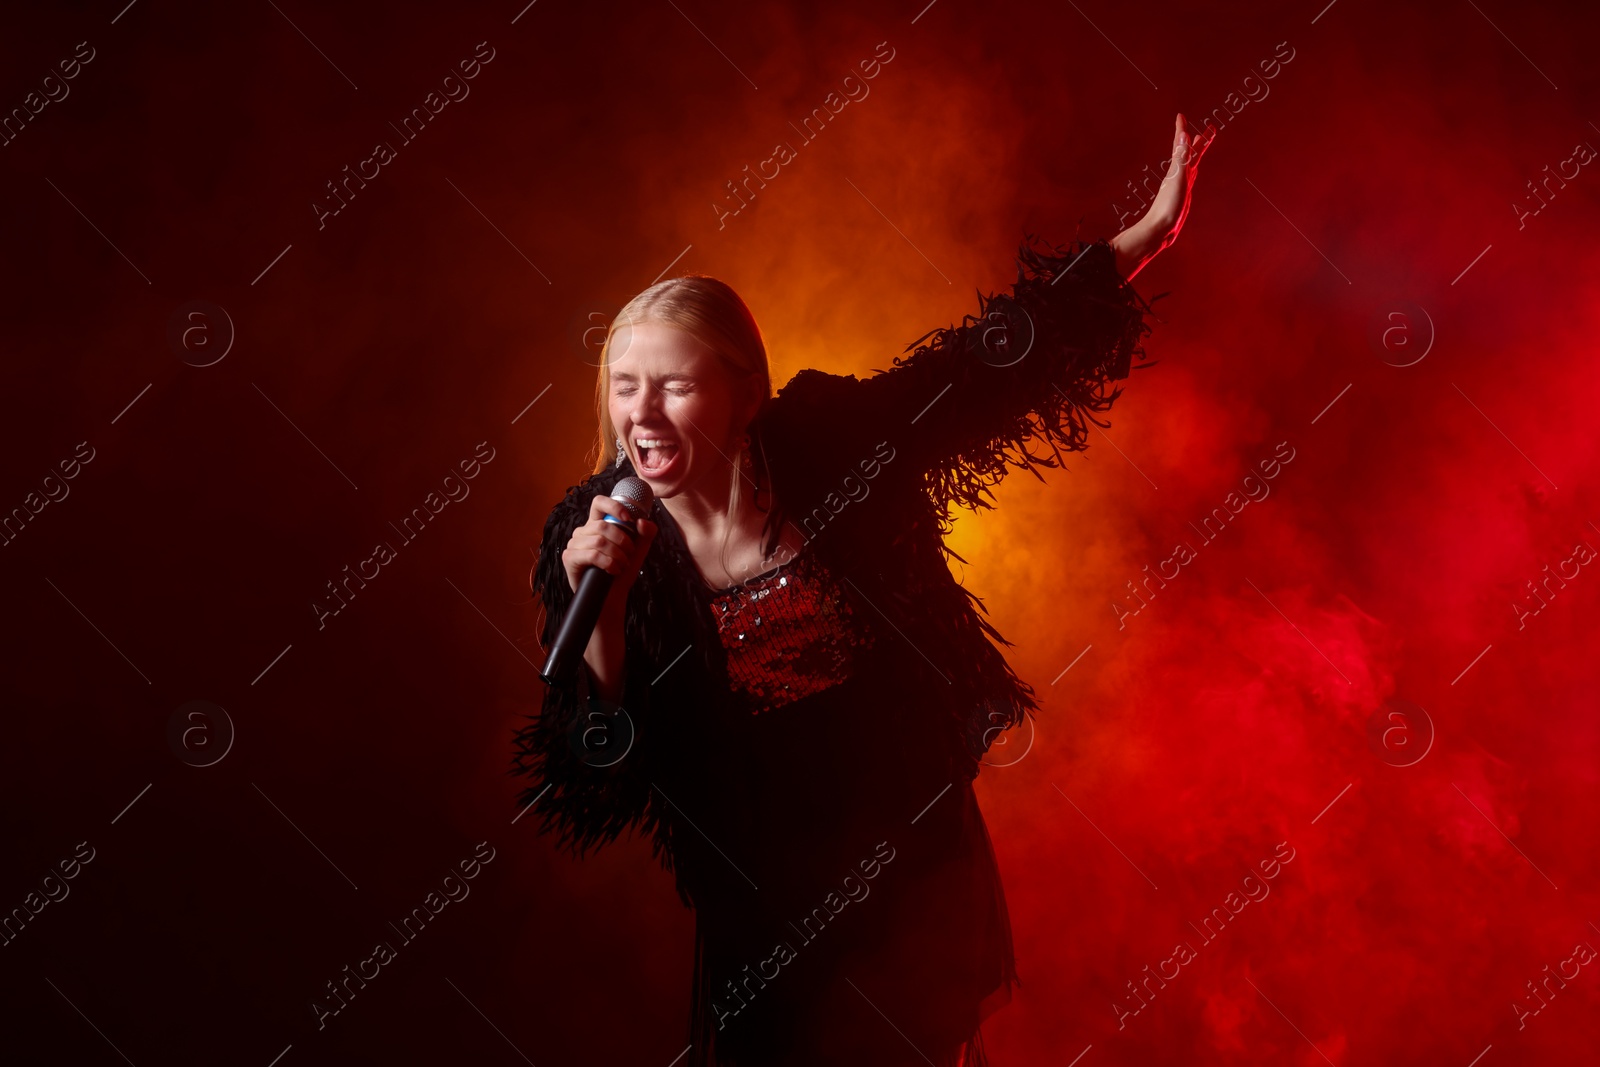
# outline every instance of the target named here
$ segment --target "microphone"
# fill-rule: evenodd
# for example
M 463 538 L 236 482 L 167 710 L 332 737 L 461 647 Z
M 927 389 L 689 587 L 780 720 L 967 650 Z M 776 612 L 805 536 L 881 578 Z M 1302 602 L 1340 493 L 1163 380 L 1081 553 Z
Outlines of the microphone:
M 565 684 L 573 680 L 598 620 L 613 581 L 613 576 L 602 568 L 591 565 L 582 573 L 572 602 L 560 626 L 540 676 L 549 685 Z M 644 480 L 631 476 L 619 480 L 609 495 L 625 507 L 633 521 L 626 521 L 605 513 L 602 520 L 618 525 L 633 539 L 637 539 L 636 521 L 645 516 L 654 503 L 653 491 Z

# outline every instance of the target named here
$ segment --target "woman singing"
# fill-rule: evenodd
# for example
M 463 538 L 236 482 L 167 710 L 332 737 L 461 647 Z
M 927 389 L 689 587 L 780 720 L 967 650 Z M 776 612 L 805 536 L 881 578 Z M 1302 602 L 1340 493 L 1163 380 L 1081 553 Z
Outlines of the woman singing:
M 517 732 L 514 771 L 534 779 L 520 797 L 577 857 L 636 826 L 646 833 L 697 921 L 687 1065 L 983 1065 L 980 1022 L 1009 999 L 1017 979 L 1004 894 L 972 782 L 995 735 L 1037 710 L 1032 688 L 1014 674 L 994 642 L 1006 644 L 947 566 L 952 505 L 976 509 L 1010 467 L 1055 466 L 1061 452 L 1085 449 L 1090 413 L 1109 409 L 1141 348 L 1149 308 L 1126 281 L 1178 235 L 1211 126 L 1191 141 L 1179 114 L 1170 169 L 1147 215 L 1114 238 L 1043 252 L 1023 244 L 1014 292 L 983 298 L 977 318 L 925 335 L 914 354 L 864 379 L 803 369 L 773 397 L 764 340 L 746 305 L 726 284 L 700 275 L 662 280 L 628 302 L 609 327 L 598 374 L 599 455 L 593 471 L 549 514 L 532 583 L 544 609 L 542 642 L 548 650 L 586 568 L 602 568 L 614 581 L 574 681 L 547 687 L 539 714 Z M 610 490 L 630 475 L 648 483 L 655 498 L 634 537 L 602 517 L 631 518 Z M 1031 454 L 1040 437 L 1056 458 Z

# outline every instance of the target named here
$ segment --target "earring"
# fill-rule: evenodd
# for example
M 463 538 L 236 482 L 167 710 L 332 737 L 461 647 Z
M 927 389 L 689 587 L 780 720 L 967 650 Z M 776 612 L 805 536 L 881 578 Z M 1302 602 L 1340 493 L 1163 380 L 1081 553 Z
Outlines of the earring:
M 623 440 L 619 437 L 617 440 L 616 465 L 620 466 L 627 458 Z
M 740 459 L 741 469 L 748 470 L 753 466 L 753 459 L 750 448 L 751 444 L 751 436 L 747 433 L 743 435 L 740 448 Z

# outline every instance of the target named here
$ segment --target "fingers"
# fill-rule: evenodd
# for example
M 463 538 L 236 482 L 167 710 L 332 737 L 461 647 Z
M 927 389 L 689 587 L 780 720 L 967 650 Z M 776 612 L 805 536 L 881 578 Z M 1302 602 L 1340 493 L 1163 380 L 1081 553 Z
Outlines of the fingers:
M 599 531 L 619 543 L 632 538 L 625 528 L 618 526 L 616 522 L 606 520 L 607 515 L 637 530 L 641 527 L 632 510 L 622 502 L 602 494 L 598 494 L 592 499 L 589 522 L 582 528 Z
M 582 575 L 588 568 L 595 567 L 615 577 L 621 572 L 622 567 L 621 560 L 612 554 L 601 550 L 584 548 L 572 543 L 561 554 L 562 564 L 571 590 L 576 593 Z
M 604 571 L 614 578 L 626 577 L 630 573 L 634 557 L 626 544 L 619 544 L 605 539 L 601 536 L 580 530 L 575 533 L 562 555 L 563 565 L 567 572 L 570 584 L 575 591 L 579 579 L 587 568 L 594 567 Z
M 580 547 L 627 551 L 636 539 L 617 524 L 600 519 L 574 531 L 572 541 L 577 543 Z
M 1184 128 L 1180 112 L 1175 133 L 1169 171 L 1169 175 L 1177 175 L 1187 168 L 1191 168 L 1197 156 L 1197 141 L 1191 138 Z
M 633 522 L 631 513 L 624 504 L 602 493 L 598 493 L 592 498 L 588 521 L 593 522 L 608 514 L 628 522 Z
M 602 516 L 612 514 L 628 519 L 627 509 L 610 498 L 596 497 L 591 506 L 591 521 L 573 532 L 561 556 L 571 587 L 575 590 L 585 568 L 596 567 L 619 579 L 630 580 L 634 577 L 658 531 L 657 524 L 647 519 L 640 518 L 636 524 L 637 538 L 631 536 L 615 523 L 606 521 Z
M 564 562 L 579 573 L 587 567 L 597 567 L 616 577 L 620 574 L 626 561 L 619 551 L 604 547 L 590 547 L 570 546 L 563 554 Z
M 1217 133 L 1217 127 L 1207 121 L 1199 134 L 1190 139 L 1191 165 L 1197 165 L 1206 150 L 1213 142 Z
M 598 568 L 615 577 L 623 573 L 627 558 L 627 544 L 630 539 L 624 531 L 613 523 L 605 521 L 603 516 L 612 513 L 611 509 L 620 507 L 616 502 L 597 495 L 591 502 L 590 521 L 574 530 L 560 556 L 571 587 L 576 592 L 579 580 L 586 569 L 592 567 Z
M 1183 113 L 1179 112 L 1175 119 L 1174 149 L 1173 160 L 1175 164 L 1180 162 L 1191 171 L 1198 165 L 1205 151 L 1215 138 L 1217 129 L 1211 122 L 1206 122 L 1198 134 L 1191 136 L 1187 133 L 1185 119 Z

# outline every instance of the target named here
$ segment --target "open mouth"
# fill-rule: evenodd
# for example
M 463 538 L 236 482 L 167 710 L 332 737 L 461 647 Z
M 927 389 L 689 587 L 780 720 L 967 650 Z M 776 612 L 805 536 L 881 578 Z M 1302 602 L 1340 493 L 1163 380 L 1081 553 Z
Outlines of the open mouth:
M 672 470 L 678 460 L 680 448 L 677 442 L 657 438 L 641 437 L 635 442 L 640 458 L 638 470 L 640 474 L 651 477 L 663 477 Z

